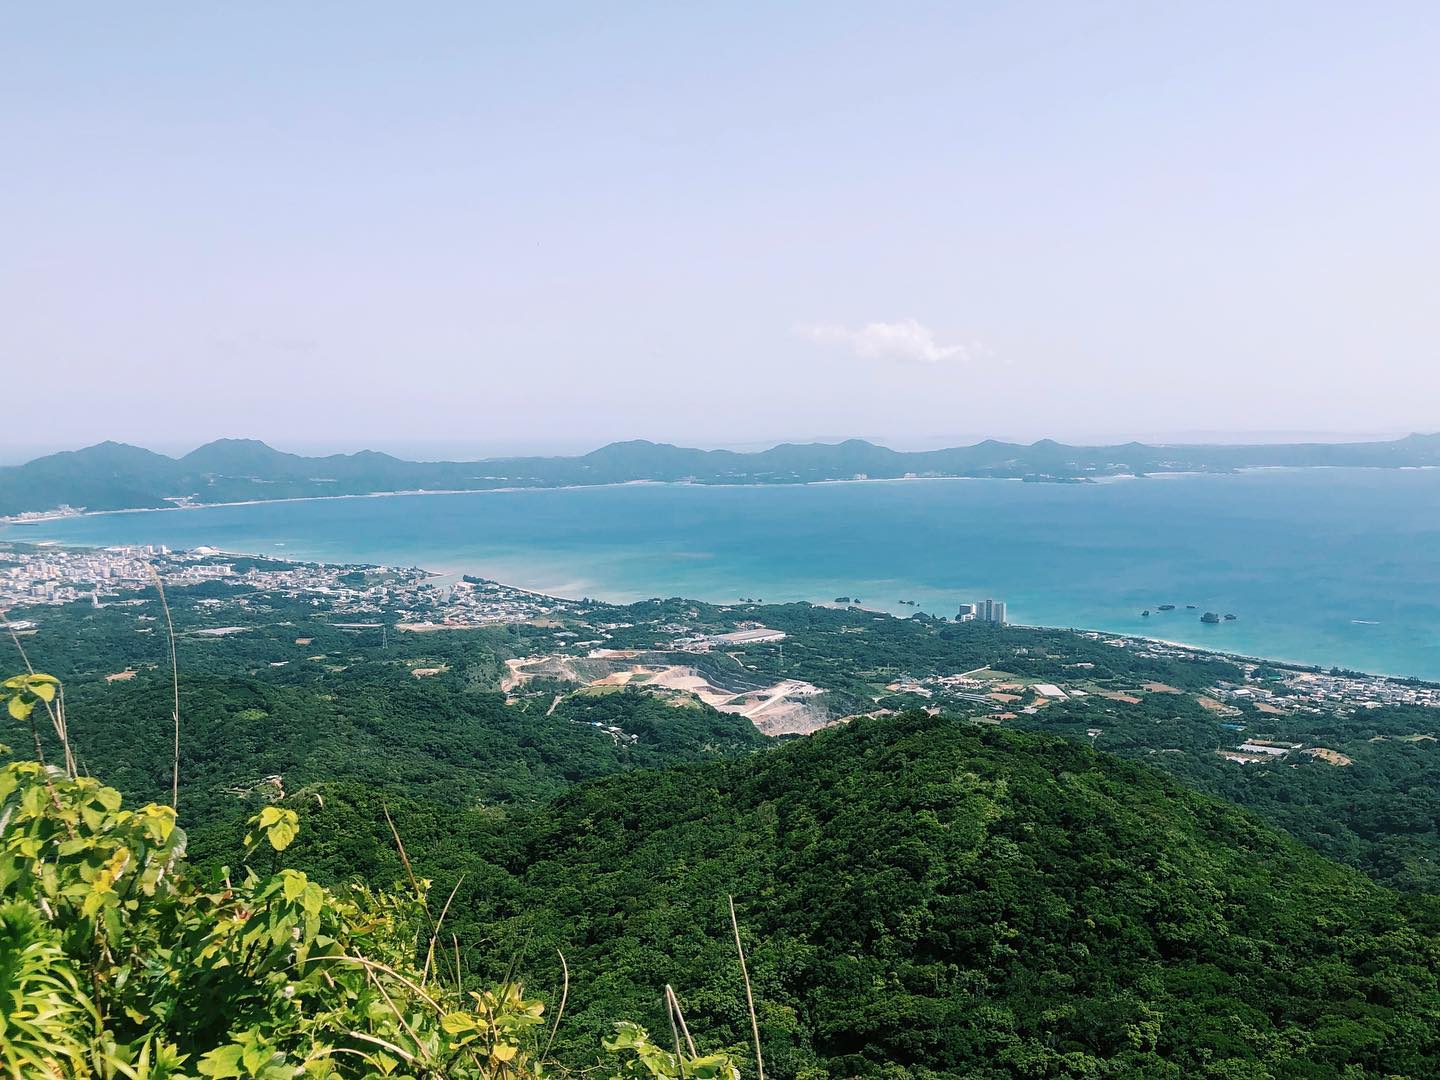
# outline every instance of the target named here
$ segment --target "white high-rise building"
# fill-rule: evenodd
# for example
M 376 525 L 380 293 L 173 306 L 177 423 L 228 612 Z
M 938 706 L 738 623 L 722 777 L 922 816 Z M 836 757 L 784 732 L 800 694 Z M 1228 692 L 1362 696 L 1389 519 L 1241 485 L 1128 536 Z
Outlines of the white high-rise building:
M 974 605 L 974 618 L 993 625 L 1005 625 L 1007 621 L 1005 602 L 988 598 Z

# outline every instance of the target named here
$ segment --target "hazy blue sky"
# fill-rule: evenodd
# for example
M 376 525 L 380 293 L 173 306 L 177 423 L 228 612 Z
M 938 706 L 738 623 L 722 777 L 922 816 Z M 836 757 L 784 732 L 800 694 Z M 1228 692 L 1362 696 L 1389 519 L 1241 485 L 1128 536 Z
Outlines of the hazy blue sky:
M 39 446 L 117 438 L 159 446 L 249 434 L 286 446 L 564 448 L 635 436 L 710 444 L 863 433 L 901 444 L 996 436 L 1084 438 L 1225 431 L 1387 432 L 1440 428 L 1440 4 L 1207 3 L 813 4 L 8 4 L 0 12 L 0 336 L 9 441 Z

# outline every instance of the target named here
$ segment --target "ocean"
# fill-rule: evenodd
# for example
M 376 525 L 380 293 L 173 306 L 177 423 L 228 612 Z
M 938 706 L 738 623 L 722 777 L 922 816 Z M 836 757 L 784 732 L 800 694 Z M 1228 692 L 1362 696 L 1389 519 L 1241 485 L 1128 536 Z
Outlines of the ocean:
M 952 617 L 960 603 L 988 597 L 1006 600 L 1012 622 L 1143 634 L 1218 650 L 1440 680 L 1440 470 L 1310 469 L 1137 479 L 1078 485 L 988 480 L 921 480 L 756 488 L 644 484 L 597 488 L 351 498 L 87 516 L 0 529 L 0 537 L 99 545 L 162 544 L 179 549 L 200 546 L 309 560 L 414 565 L 444 573 L 467 572 L 558 595 L 628 601 L 655 596 L 829 602 L 842 595 L 902 616 L 917 610 Z M 1237 620 L 1206 626 L 1198 618 L 1208 609 Z

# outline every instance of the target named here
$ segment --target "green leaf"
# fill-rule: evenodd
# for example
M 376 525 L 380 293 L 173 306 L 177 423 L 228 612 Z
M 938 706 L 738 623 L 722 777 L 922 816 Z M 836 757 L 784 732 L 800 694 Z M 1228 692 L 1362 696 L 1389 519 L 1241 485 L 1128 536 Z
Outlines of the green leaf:
M 165 843 L 175 831 L 176 811 L 170 807 L 150 804 L 140 809 L 139 814 L 144 821 L 147 832 L 159 843 Z
M 256 820 L 261 828 L 265 829 L 267 838 L 274 850 L 282 851 L 294 840 L 299 828 L 298 815 L 292 810 L 269 806 L 261 811 Z
M 281 822 L 267 830 L 267 837 L 273 848 L 277 851 L 282 851 L 293 841 L 298 831 L 294 824 Z
M 441 1025 L 443 1030 L 448 1034 L 458 1034 L 475 1029 L 477 1025 L 474 1017 L 468 1013 L 458 1012 L 452 1012 L 447 1014 L 442 1018 Z
M 197 1068 L 201 1075 L 218 1078 L 227 1078 L 244 1076 L 240 1063 L 246 1047 L 239 1045 L 231 1044 L 213 1049 L 199 1061 Z
M 46 793 L 43 787 L 37 784 L 26 788 L 21 796 L 20 805 L 23 812 L 29 817 L 38 817 L 45 813 L 46 807 Z
M 325 895 L 323 889 L 317 884 L 312 882 L 305 885 L 301 898 L 301 902 L 304 909 L 309 915 L 318 915 L 324 906 Z
M 283 894 L 286 900 L 293 901 L 301 897 L 305 890 L 308 883 L 305 875 L 299 871 L 286 870 L 283 874 Z
M 257 1073 L 273 1056 L 273 1051 L 266 1045 L 258 1043 L 246 1048 L 241 1057 L 242 1062 L 250 1073 Z

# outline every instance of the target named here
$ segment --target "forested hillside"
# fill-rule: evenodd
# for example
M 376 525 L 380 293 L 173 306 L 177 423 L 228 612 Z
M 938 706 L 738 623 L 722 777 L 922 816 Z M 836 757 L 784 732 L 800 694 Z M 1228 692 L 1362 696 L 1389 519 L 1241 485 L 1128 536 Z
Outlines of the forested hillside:
M 557 1056 L 583 1062 L 620 1016 L 664 1026 L 664 984 L 681 992 L 691 1028 L 751 1071 L 745 998 L 730 939 L 726 896 L 733 894 L 745 934 L 769 1076 L 933 1075 L 977 1078 L 1108 1076 L 1240 1077 L 1429 1076 L 1440 1066 L 1440 914 L 1433 899 L 1404 899 L 1272 832 L 1242 812 L 1186 791 L 1155 773 L 1058 740 L 975 728 L 921 713 L 866 721 L 745 758 L 628 774 L 581 785 L 536 810 L 502 813 L 402 800 L 387 806 L 417 873 L 455 892 L 447 923 L 476 979 L 495 981 L 517 968 L 538 988 L 561 982 L 557 949 L 567 957 L 571 990 Z M 359 784 L 323 784 L 290 796 L 302 829 L 287 858 L 323 882 L 405 880 L 378 794 Z
M 456 908 L 493 963 L 519 949 L 549 978 L 555 947 L 571 961 L 575 1048 L 596 1037 L 616 1011 L 656 1020 L 655 990 L 666 981 L 684 990 L 698 1024 L 744 1054 L 744 1000 L 727 962 L 725 894 L 732 892 L 756 943 L 752 959 L 765 1042 L 776 1076 L 874 1075 L 890 1069 L 961 1076 L 1267 1076 L 1428 1075 L 1440 1066 L 1440 912 L 1432 901 L 1406 901 L 1276 835 L 1234 808 L 1188 793 L 1152 771 L 1053 740 L 975 729 L 916 712 L 897 719 L 866 721 L 745 760 L 622 777 L 582 786 L 534 813 L 497 822 L 472 817 L 453 834 L 428 811 L 398 819 L 443 881 L 464 873 Z M 336 824 L 375 809 L 362 792 L 319 808 L 300 858 L 329 874 L 343 874 L 353 855 Z M 368 874 L 396 870 L 378 835 L 369 844 Z
M 245 817 L 272 800 L 320 782 L 355 782 L 390 798 L 428 801 L 453 807 L 524 806 L 549 798 L 577 782 L 617 772 L 752 750 L 770 741 L 743 718 L 697 705 L 680 707 L 638 692 L 561 700 L 542 683 L 521 698 L 498 690 L 504 657 L 532 647 L 527 639 L 552 640 L 559 627 L 516 627 L 458 634 L 382 636 L 378 627 L 337 627 L 293 599 L 249 596 L 242 616 L 216 619 L 208 586 L 176 591 L 171 597 L 181 671 L 183 727 L 180 772 L 186 795 L 192 858 L 204 864 L 231 858 Z M 134 799 L 167 799 L 171 783 L 171 683 L 164 651 L 162 609 L 153 594 L 133 608 L 72 606 L 46 613 L 42 628 L 22 640 L 33 663 L 65 681 L 75 753 L 80 762 Z M 243 632 L 206 634 L 218 622 L 242 622 Z
M 552 1011 L 568 964 L 570 993 L 555 1058 L 583 1067 L 621 1018 L 668 1030 L 664 986 L 676 987 L 702 1043 L 754 1068 L 726 898 L 736 897 L 770 1076 L 1130 1077 L 1423 1077 L 1440 1069 L 1440 906 L 1428 888 L 1434 759 L 1426 729 L 1434 710 L 1222 707 L 1215 687 L 1308 685 L 1233 659 L 1138 651 L 1070 632 L 984 627 L 796 605 L 723 609 L 673 599 L 617 608 L 595 605 L 491 628 L 392 634 L 389 616 L 335 615 L 311 597 L 207 585 L 172 592 L 182 697 L 180 810 L 191 861 L 206 875 L 253 860 L 255 815 L 293 811 L 301 831 L 284 859 L 327 887 L 407 888 L 412 872 L 450 900 L 445 920 L 466 986 L 491 986 L 519 970 Z M 62 677 L 76 763 L 135 800 L 169 801 L 173 728 L 162 606 L 153 594 L 110 606 L 45 608 L 19 640 L 34 663 Z M 820 703 L 851 713 L 849 723 L 803 738 L 765 739 L 746 718 L 647 678 L 679 660 L 745 693 L 779 679 L 814 679 Z M 1247 724 L 1275 739 L 1320 737 L 1354 757 L 1344 768 L 1311 757 L 1238 767 L 1216 754 Z M 973 692 L 918 710 L 922 690 L 983 667 L 1015 703 L 1048 678 L 1088 692 L 1020 712 Z M 686 654 L 676 644 L 762 620 L 787 631 L 786 641 Z M 1397 893 L 1327 859 L 1295 838 L 1411 890 Z M 20 726 L 6 740 L 23 756 L 31 736 Z M 48 759 L 63 761 L 53 733 L 40 729 Z
M 1298 707 L 1263 712 L 1253 703 L 1218 712 L 1207 691 L 1247 679 L 1233 658 L 1150 654 L 1067 631 L 989 627 L 794 604 L 720 608 L 679 599 L 587 608 L 570 618 L 446 633 L 385 635 L 377 621 L 347 627 L 305 600 L 208 584 L 173 592 L 187 729 L 181 762 L 194 810 L 192 852 L 202 860 L 221 853 L 212 843 L 211 820 L 236 821 L 262 800 L 309 783 L 357 779 L 395 798 L 455 800 L 490 806 L 523 805 L 556 795 L 572 783 L 630 769 L 754 750 L 768 741 L 746 720 L 685 696 L 542 677 L 503 693 L 507 657 L 575 652 L 572 641 L 599 638 L 640 658 L 689 664 L 726 684 L 763 686 L 782 678 L 809 680 L 826 691 L 813 701 L 834 716 L 929 705 L 957 718 L 991 722 L 985 705 L 956 696 L 924 697 L 889 685 L 982 668 L 996 672 L 994 685 L 1084 678 L 1093 692 L 1011 715 L 1007 726 L 1062 735 L 1168 772 L 1190 786 L 1243 806 L 1325 854 L 1405 891 L 1440 892 L 1440 729 L 1435 708 L 1396 706 L 1354 709 Z M 156 798 L 169 789 L 168 677 L 154 594 L 120 607 L 68 606 L 46 610 L 27 642 L 37 665 L 64 678 L 70 691 L 76 743 L 84 761 L 108 762 L 107 778 L 133 797 Z M 668 627 L 683 623 L 705 632 L 731 629 L 738 620 L 760 620 L 789 634 L 785 642 L 751 646 L 741 655 L 667 653 Z M 1240 766 L 1217 753 L 1243 739 L 1237 728 L 1287 743 L 1310 739 L 1330 748 L 1344 765 L 1303 754 Z M 1286 689 L 1265 669 L 1252 685 Z M 244 630 L 213 637 L 204 631 L 229 625 Z
M 352 883 L 330 890 L 280 860 L 301 827 L 293 810 L 270 805 L 251 818 L 238 866 L 207 873 L 191 867 L 173 804 L 126 808 L 120 792 L 77 772 L 67 753 L 64 767 L 19 760 L 0 767 L 0 1074 L 12 1080 L 192 1080 L 200 1078 L 371 1080 L 384 1076 L 452 1080 L 536 1080 L 572 1069 L 551 1055 L 569 984 L 563 980 L 548 1039 L 544 1034 L 546 1002 L 525 995 L 512 970 L 495 983 L 440 946 L 443 914 L 430 906 L 426 883 L 414 879 L 392 892 Z M 617 1076 L 740 1080 L 729 1058 L 679 1046 L 668 1053 L 633 1022 L 617 1021 L 603 1043 Z M 53 676 L 29 674 L 7 680 L 0 695 L 10 715 L 24 722 L 41 706 L 56 723 L 61 701 Z
M 788 484 L 864 477 L 991 477 L 1069 480 L 1126 473 L 1221 471 L 1264 466 L 1416 467 L 1440 463 L 1440 435 L 1415 435 L 1396 440 L 1358 443 L 1229 446 L 1223 445 L 1152 445 L 1068 446 L 1045 438 L 1030 445 L 988 440 L 969 446 L 906 453 L 853 438 L 839 443 L 782 444 L 757 453 L 686 448 L 640 440 L 611 444 L 577 457 L 498 458 L 471 462 L 412 462 L 374 451 L 311 457 L 282 452 L 254 439 L 219 439 L 176 459 L 133 446 L 111 442 L 42 457 L 25 464 L 0 468 L 0 515 L 53 509 L 63 504 L 95 510 L 165 506 L 179 500 L 208 503 L 421 489 L 456 490 L 621 483 L 645 480 L 714 483 Z

